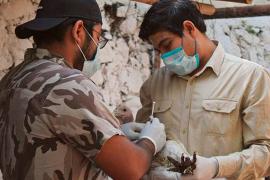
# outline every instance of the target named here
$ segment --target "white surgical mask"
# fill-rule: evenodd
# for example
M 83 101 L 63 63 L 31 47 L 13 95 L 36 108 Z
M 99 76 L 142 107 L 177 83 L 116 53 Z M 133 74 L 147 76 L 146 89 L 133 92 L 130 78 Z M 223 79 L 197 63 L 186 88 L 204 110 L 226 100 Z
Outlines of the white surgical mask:
M 99 52 L 98 50 L 95 56 L 95 59 L 91 61 L 84 61 L 84 64 L 82 72 L 88 77 L 90 77 L 94 75 L 100 68 L 100 58 L 98 56 L 98 52 Z
M 178 48 L 172 50 L 161 55 L 161 57 L 166 67 L 171 71 L 181 76 L 183 76 L 187 75 L 191 73 L 199 67 L 199 63 L 200 63 L 199 59 L 199 55 L 198 53 L 194 53 L 196 54 L 192 56 L 187 56 L 182 47 L 178 47 Z M 195 43 L 195 52 L 196 50 L 196 41 Z
M 87 76 L 90 77 L 94 75 L 100 68 L 100 61 L 98 57 L 97 59 L 97 55 L 99 51 L 98 50 L 98 44 L 93 38 L 90 33 L 85 29 L 87 28 L 84 28 L 86 32 L 90 38 L 94 43 L 97 47 L 97 51 L 96 52 L 91 59 L 87 59 L 81 48 L 76 41 L 76 44 L 82 55 L 84 59 L 84 64 L 82 72 Z

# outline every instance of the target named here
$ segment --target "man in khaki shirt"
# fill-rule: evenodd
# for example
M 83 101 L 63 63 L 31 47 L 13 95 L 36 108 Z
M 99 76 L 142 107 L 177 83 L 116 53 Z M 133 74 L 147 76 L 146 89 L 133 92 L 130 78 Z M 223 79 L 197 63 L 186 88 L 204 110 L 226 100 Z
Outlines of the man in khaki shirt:
M 149 41 L 160 54 L 165 66 L 155 72 L 144 84 L 141 89 L 141 98 L 142 106 L 137 115 L 137 121 L 148 120 L 151 113 L 152 102 L 156 102 L 154 116 L 159 118 L 165 125 L 168 138 L 183 144 L 189 153 L 197 152 L 199 155 L 196 169 L 193 175 L 183 177 L 180 179 L 210 179 L 214 178 L 239 179 L 260 179 L 269 175 L 270 155 L 269 149 L 270 139 L 270 79 L 268 71 L 258 64 L 227 54 L 220 43 L 209 40 L 205 34 L 206 27 L 202 17 L 195 5 L 189 1 L 170 0 L 159 2 L 153 5 L 145 16 L 141 27 L 140 38 Z
M 98 89 L 93 82 L 81 72 L 86 62 L 89 67 L 93 67 L 89 73 L 93 74 L 97 68 L 98 63 L 95 59 L 96 51 L 104 47 L 107 41 L 102 36 L 102 16 L 96 0 L 41 0 L 34 19 L 17 26 L 15 30 L 16 36 L 21 39 L 33 37 L 36 46 L 26 50 L 24 61 L 9 71 L 0 82 L 0 168 L 4 180 L 110 180 L 138 180 L 147 172 L 151 164 L 152 157 L 161 150 L 166 141 L 164 125 L 156 118 L 141 127 L 142 131 L 138 136 L 139 141 L 133 142 L 129 140 L 130 136 L 121 129 L 119 122 L 102 102 Z M 126 123 L 126 127 L 132 126 Z

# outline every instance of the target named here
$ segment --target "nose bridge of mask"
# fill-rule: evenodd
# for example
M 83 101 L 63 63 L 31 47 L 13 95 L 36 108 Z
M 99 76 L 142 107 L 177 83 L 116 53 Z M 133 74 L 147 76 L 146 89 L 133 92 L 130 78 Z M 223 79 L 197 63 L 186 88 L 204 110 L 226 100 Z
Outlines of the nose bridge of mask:
M 171 58 L 175 58 L 175 56 L 179 56 L 177 55 L 183 51 L 183 48 L 182 47 L 178 47 L 178 48 L 172 50 L 161 55 L 162 60 L 163 59 L 174 60 Z

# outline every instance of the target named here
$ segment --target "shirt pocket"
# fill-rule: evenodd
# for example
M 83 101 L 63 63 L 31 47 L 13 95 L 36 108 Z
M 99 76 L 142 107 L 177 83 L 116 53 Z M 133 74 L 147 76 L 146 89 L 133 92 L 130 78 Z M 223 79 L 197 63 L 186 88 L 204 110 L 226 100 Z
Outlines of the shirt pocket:
M 167 135 L 167 139 L 178 139 L 179 130 L 180 126 L 179 120 L 175 118 L 175 117 L 173 114 L 173 109 L 172 111 L 173 106 L 173 102 L 174 101 L 166 99 L 168 100 L 156 100 L 155 103 L 156 101 L 154 112 L 154 117 L 155 117 L 159 118 L 160 122 L 164 123 L 165 127 L 166 135 Z
M 171 119 L 171 113 L 172 101 L 170 100 L 156 100 L 154 111 L 154 117 L 155 117 L 159 118 L 162 123 L 165 123 L 165 125 L 169 125 L 170 127 L 171 122 L 167 120 L 170 119 Z
M 204 110 L 203 115 L 203 119 L 206 130 L 207 133 L 212 134 L 220 135 L 224 135 L 231 131 L 234 124 L 233 121 L 235 118 L 235 113 L 234 113 L 237 107 L 237 102 L 232 100 L 218 100 L 213 99 L 209 100 L 203 100 L 202 105 L 202 106 Z
M 170 100 L 157 100 L 155 104 L 154 113 L 154 114 L 159 113 L 163 113 L 171 109 L 172 103 L 172 101 Z

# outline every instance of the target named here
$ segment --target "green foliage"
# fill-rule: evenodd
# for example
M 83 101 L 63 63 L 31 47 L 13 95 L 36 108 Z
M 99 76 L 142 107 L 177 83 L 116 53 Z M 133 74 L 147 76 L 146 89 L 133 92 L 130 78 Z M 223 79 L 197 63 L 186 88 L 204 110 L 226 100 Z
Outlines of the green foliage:
M 245 27 L 245 29 L 248 33 L 252 34 L 257 35 L 256 31 L 253 29 L 253 26 L 249 25 Z

